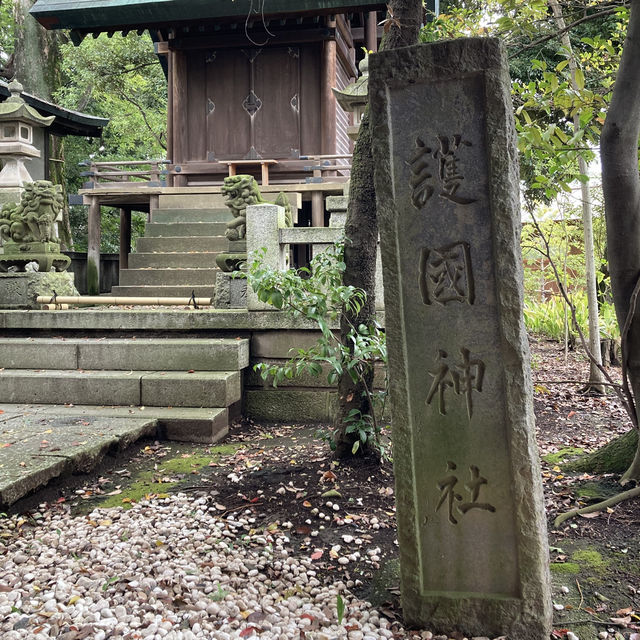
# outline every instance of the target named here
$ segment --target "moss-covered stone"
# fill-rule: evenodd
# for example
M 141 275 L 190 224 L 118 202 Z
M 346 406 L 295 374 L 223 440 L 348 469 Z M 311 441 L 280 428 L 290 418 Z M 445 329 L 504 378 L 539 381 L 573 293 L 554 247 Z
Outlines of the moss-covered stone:
M 584 454 L 584 449 L 580 448 L 571 447 L 567 447 L 561 449 L 556 452 L 548 454 L 542 457 L 544 461 L 552 465 L 559 465 L 565 462 L 566 458 L 578 456 Z
M 580 568 L 579 564 L 570 562 L 566 562 L 562 563 L 550 563 L 550 569 L 554 574 L 573 575 L 580 573 Z
M 575 461 L 571 462 L 564 466 L 564 470 L 573 471 L 596 473 L 624 473 L 630 465 L 633 459 L 638 443 L 638 432 L 633 429 L 624 435 L 616 438 L 603 447 L 592 453 L 584 456 Z
M 236 443 L 211 447 L 206 455 L 185 453 L 183 449 L 175 452 L 172 457 L 165 458 L 157 469 L 143 468 L 133 475 L 128 484 L 119 494 L 107 497 L 96 505 L 102 508 L 122 507 L 128 510 L 135 503 L 146 497 L 154 496 L 158 498 L 166 497 L 170 493 L 175 491 L 185 483 L 185 479 L 223 457 L 234 453 L 244 445 Z
M 581 549 L 572 554 L 572 560 L 577 563 L 592 571 L 596 571 L 600 572 L 606 570 L 610 563 L 610 561 L 604 558 L 601 553 L 593 549 Z

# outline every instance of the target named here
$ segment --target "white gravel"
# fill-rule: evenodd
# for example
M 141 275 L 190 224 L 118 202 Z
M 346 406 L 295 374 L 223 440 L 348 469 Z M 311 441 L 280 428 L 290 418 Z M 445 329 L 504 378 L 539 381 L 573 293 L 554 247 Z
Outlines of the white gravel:
M 0 637 L 4 640 L 57 638 L 103 640 L 107 638 L 183 640 L 249 638 L 328 640 L 335 638 L 366 640 L 393 637 L 390 622 L 365 602 L 357 599 L 343 582 L 322 586 L 310 559 L 293 558 L 288 536 L 280 532 L 254 531 L 241 514 L 221 516 L 205 499 L 179 494 L 168 498 L 141 502 L 128 511 L 120 509 L 97 509 L 87 516 L 74 517 L 58 510 L 45 516 L 38 527 L 31 527 L 18 516 L 0 521 Z M 342 621 L 337 620 L 338 595 L 345 604 Z M 403 632 L 396 624 L 393 631 Z M 422 632 L 423 639 L 432 635 Z

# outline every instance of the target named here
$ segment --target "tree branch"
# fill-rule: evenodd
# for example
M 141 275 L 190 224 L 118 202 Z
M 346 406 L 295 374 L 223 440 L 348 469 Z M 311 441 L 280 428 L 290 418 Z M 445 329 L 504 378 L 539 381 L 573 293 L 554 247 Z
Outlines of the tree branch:
M 528 44 L 521 47 L 516 51 L 509 55 L 509 59 L 518 56 L 523 52 L 536 47 L 547 42 L 561 37 L 575 27 L 580 24 L 612 14 L 616 12 L 623 7 L 628 6 L 628 2 L 624 1 L 620 4 L 611 6 L 595 13 L 584 16 L 570 23 L 563 28 L 540 38 Z

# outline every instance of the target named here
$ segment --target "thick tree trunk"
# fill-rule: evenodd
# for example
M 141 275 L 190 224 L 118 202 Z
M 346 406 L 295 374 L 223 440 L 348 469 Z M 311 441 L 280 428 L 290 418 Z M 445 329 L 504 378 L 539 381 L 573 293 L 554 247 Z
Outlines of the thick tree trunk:
M 354 315 L 344 311 L 341 320 L 341 331 L 343 343 L 348 344 L 346 337 L 351 326 L 373 325 L 375 318 L 375 268 L 378 234 L 370 131 L 367 114 L 364 115 L 353 157 L 346 227 L 345 265 L 344 284 L 362 288 L 367 294 L 367 301 L 359 313 Z M 361 382 L 354 383 L 347 373 L 342 376 L 338 385 L 339 405 L 334 422 L 334 439 L 337 457 L 350 456 L 357 434 L 346 434 L 345 418 L 352 409 L 359 409 L 364 416 L 373 411 L 364 388 L 371 389 L 373 380 L 373 366 Z M 422 2 L 415 0 L 392 0 L 389 4 L 390 15 L 388 24 L 390 28 L 381 46 L 387 49 L 417 44 L 422 18 Z M 361 447 L 360 452 L 366 452 L 366 447 Z
M 609 109 L 601 137 L 601 153 L 609 264 L 614 302 L 620 328 L 630 319 L 626 343 L 623 343 L 623 359 L 628 371 L 632 392 L 637 401 L 640 396 L 640 308 L 634 301 L 637 297 L 640 275 L 640 178 L 638 170 L 638 142 L 640 134 L 640 26 L 640 0 L 632 0 L 628 31 Z M 640 480 L 640 448 L 629 469 L 625 472 L 622 481 Z
M 21 83 L 26 91 L 48 101 L 53 101 L 53 95 L 60 86 L 61 80 L 60 31 L 46 31 L 28 12 L 36 0 L 13 0 L 13 10 L 16 27 L 14 44 L 16 79 Z M 63 218 L 58 228 L 63 248 L 72 248 L 72 241 L 66 192 L 62 163 L 49 163 L 49 179 L 56 184 L 62 185 L 64 198 Z M 64 139 L 51 136 L 50 151 L 52 158 L 64 159 Z

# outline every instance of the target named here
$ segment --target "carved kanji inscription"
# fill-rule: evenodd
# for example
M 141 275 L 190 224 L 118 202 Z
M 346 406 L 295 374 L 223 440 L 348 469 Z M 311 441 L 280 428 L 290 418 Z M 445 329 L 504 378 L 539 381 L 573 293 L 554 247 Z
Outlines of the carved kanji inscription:
M 419 284 L 423 302 L 428 305 L 434 302 L 444 306 L 450 302 L 456 302 L 474 304 L 474 284 L 473 280 L 469 245 L 465 242 L 457 242 L 437 249 L 423 248 L 421 252 L 419 270 Z
M 437 486 L 441 493 L 440 498 L 436 507 L 436 512 L 447 502 L 448 519 L 451 524 L 459 524 L 455 516 L 457 511 L 463 515 L 474 509 L 484 510 L 493 513 L 497 510 L 489 502 L 479 502 L 481 486 L 488 484 L 487 478 L 481 477 L 479 467 L 470 464 L 469 470 L 471 479 L 463 485 L 468 495 L 464 496 L 455 490 L 460 481 L 457 474 L 457 465 L 451 461 L 447 461 L 447 475 L 440 479 Z
M 456 396 L 465 396 L 468 417 L 471 419 L 473 411 L 473 391 L 482 392 L 485 368 L 484 362 L 479 359 L 472 358 L 469 349 L 462 347 L 459 351 L 461 356 L 460 360 L 453 363 L 449 361 L 448 353 L 443 350 L 438 350 L 435 367 L 427 372 L 434 379 L 427 395 L 426 404 L 430 405 L 435 398 L 441 415 L 447 415 L 446 395 L 449 390 Z
M 461 147 L 471 147 L 472 143 L 463 139 L 462 134 L 455 134 L 451 136 L 437 135 L 437 145 L 432 147 L 427 145 L 420 136 L 415 138 L 416 149 L 410 160 L 411 173 L 410 184 L 412 191 L 412 203 L 418 209 L 422 209 L 437 190 L 439 197 L 457 204 L 466 205 L 476 202 L 476 198 L 470 198 L 457 193 L 466 178 L 460 166 L 459 151 Z

